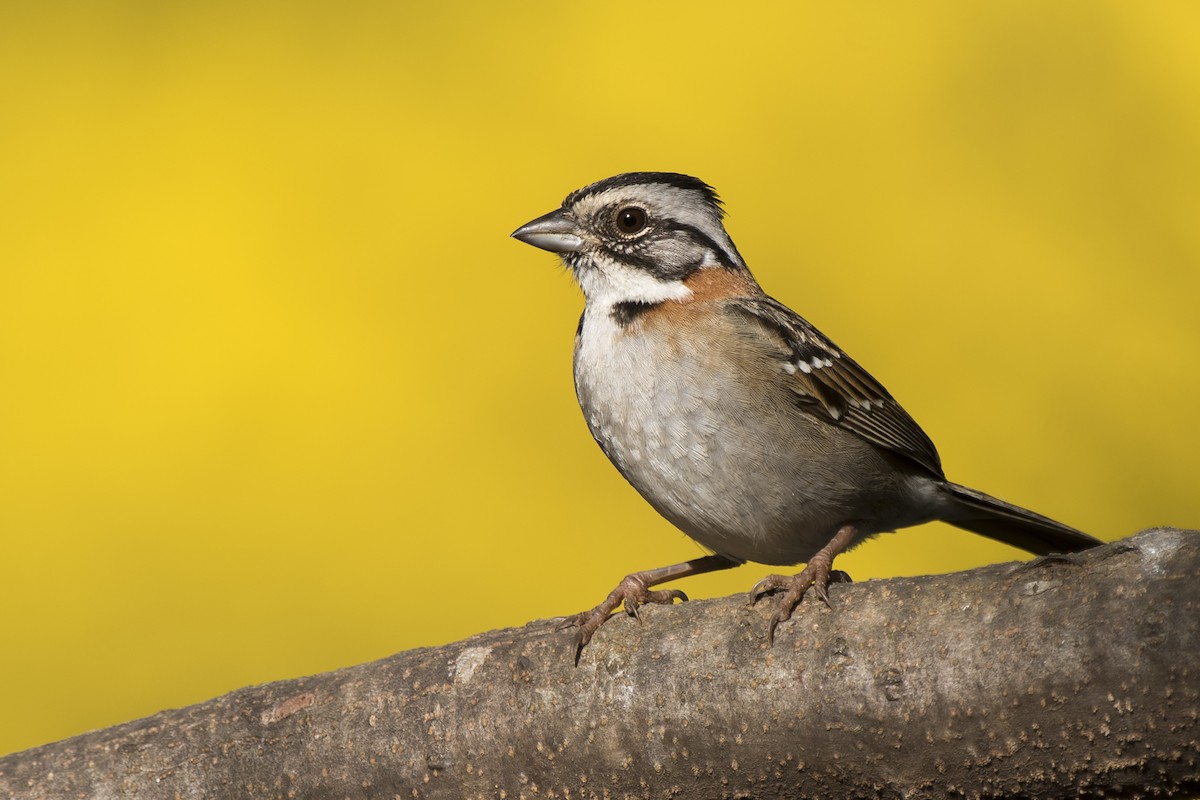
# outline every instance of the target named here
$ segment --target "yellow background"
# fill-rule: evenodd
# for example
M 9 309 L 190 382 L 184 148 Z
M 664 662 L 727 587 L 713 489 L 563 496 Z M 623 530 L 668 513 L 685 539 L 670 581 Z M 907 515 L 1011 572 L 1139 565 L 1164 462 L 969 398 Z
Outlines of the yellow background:
M 883 381 L 938 443 L 950 476 L 1113 539 L 1155 524 L 1195 525 L 1200 343 L 1200 6 L 1190 3 L 809 4 L 790 9 L 717 3 L 126 2 L 5 2 L 0 13 L 0 754 L 206 698 L 243 685 L 326 670 L 594 605 L 626 571 L 672 563 L 700 553 L 628 488 L 591 441 L 574 401 L 569 358 L 581 297 L 554 257 L 508 239 L 514 227 L 555 207 L 569 190 L 622 170 L 687 171 L 715 185 L 728 203 L 730 232 L 767 290 L 811 319 Z M 956 569 L 1020 556 L 1019 552 L 937 525 L 872 542 L 839 561 L 856 579 Z M 693 597 L 744 591 L 769 570 L 756 565 L 682 583 Z

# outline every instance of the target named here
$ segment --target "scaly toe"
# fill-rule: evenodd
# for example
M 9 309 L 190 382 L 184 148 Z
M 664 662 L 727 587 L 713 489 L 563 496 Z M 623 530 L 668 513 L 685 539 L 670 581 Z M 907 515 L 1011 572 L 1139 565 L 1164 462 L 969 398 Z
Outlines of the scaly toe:
M 752 589 L 752 596 L 761 597 L 764 592 L 760 592 L 760 587 L 766 582 L 768 586 L 766 590 L 786 589 L 782 597 L 780 597 L 775 612 L 770 621 L 768 631 L 768 643 L 773 644 L 778 625 L 789 620 L 793 612 L 810 588 L 814 588 L 818 596 L 828 602 L 823 588 L 828 576 L 828 570 L 822 570 L 819 565 L 815 568 L 810 565 L 799 573 L 791 577 L 769 576 Z
M 791 579 L 787 576 L 776 574 L 771 574 L 758 581 L 750 591 L 749 596 L 749 601 L 751 605 L 755 604 L 764 596 L 789 586 Z
M 676 600 L 683 602 L 688 602 L 688 596 L 681 590 L 672 589 L 670 590 L 658 590 L 650 592 L 647 597 L 647 602 L 657 604 L 671 605 Z
M 596 631 L 610 616 L 607 612 L 603 611 L 601 606 L 591 611 L 578 614 L 574 621 L 574 626 L 577 627 L 576 643 L 579 649 L 587 645 Z
M 591 640 L 596 631 L 609 619 L 618 607 L 623 607 L 627 614 L 641 620 L 640 607 L 645 604 L 672 604 L 675 600 L 688 601 L 686 594 L 679 590 L 649 590 L 644 580 L 638 574 L 625 577 L 603 602 L 594 608 L 567 619 L 562 628 L 576 627 L 578 630 L 574 640 L 574 658 L 577 666 L 583 649 Z
M 641 620 L 640 608 L 644 605 L 651 604 L 671 605 L 677 599 L 683 602 L 689 601 L 686 594 L 679 590 L 658 590 L 650 591 L 642 584 L 631 582 L 628 586 L 624 584 L 619 588 L 623 589 L 623 607 L 627 614 Z

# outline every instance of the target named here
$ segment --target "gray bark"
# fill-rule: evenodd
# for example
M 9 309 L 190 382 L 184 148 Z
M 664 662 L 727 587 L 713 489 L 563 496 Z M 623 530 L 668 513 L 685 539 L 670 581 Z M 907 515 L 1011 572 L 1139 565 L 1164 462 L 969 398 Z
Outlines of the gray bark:
M 1075 556 L 998 565 L 947 575 L 831 586 L 832 609 L 809 597 L 781 628 L 773 648 L 765 643 L 770 599 L 751 609 L 743 596 L 644 609 L 642 623 L 622 615 L 605 625 L 574 666 L 571 634 L 554 621 L 540 621 L 321 675 L 247 688 L 207 702 L 0 758 L 0 796 L 19 798 L 133 797 L 144 798 L 283 797 L 315 798 L 618 797 L 1097 797 L 1200 794 L 1200 532 L 1158 529 Z

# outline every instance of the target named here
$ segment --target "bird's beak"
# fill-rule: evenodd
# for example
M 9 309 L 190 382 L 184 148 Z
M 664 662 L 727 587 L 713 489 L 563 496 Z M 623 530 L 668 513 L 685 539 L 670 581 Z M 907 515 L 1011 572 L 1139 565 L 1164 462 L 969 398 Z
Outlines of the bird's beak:
M 579 252 L 584 244 L 580 229 L 575 223 L 566 217 L 560 208 L 521 226 L 510 235 L 523 242 L 548 251 L 558 253 Z

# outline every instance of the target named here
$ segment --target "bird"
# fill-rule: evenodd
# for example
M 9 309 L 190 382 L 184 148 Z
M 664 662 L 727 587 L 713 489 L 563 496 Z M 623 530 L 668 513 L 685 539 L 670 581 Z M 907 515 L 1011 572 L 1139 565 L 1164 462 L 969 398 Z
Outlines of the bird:
M 577 399 L 593 438 L 623 476 L 659 514 L 711 553 L 676 565 L 629 573 L 597 607 L 573 617 L 576 661 L 597 630 L 619 607 L 636 617 L 642 605 L 688 600 L 683 591 L 652 588 L 667 581 L 753 562 L 773 566 L 805 565 L 798 574 L 768 574 L 750 590 L 750 603 L 779 594 L 766 636 L 769 644 L 809 590 L 829 604 L 828 584 L 848 577 L 831 567 L 836 555 L 880 533 L 938 520 L 1039 555 L 1075 553 L 1103 543 L 1077 529 L 947 479 L 934 443 L 880 382 L 813 325 L 761 289 L 724 227 L 725 207 L 714 188 L 698 178 L 671 172 L 628 172 L 573 190 L 558 208 L 519 227 L 510 236 L 559 256 L 582 290 L 585 302 L 575 337 L 574 380 Z

